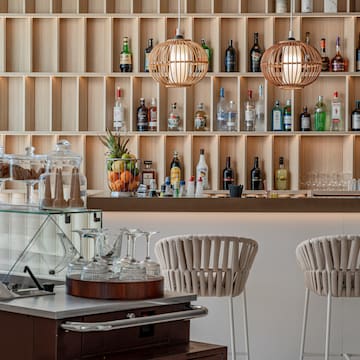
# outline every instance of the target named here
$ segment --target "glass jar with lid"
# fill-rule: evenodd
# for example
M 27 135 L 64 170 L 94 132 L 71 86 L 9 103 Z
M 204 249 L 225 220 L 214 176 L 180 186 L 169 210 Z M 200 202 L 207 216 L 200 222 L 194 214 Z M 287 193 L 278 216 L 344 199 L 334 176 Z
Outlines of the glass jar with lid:
M 0 183 L 1 181 L 0 187 L 2 183 L 2 182 L 8 180 L 10 177 L 10 173 L 9 156 L 5 154 L 4 146 L 0 145 Z
M 71 151 L 71 146 L 69 141 L 63 139 L 57 143 L 54 151 L 50 152 L 47 156 L 46 174 L 41 175 L 39 186 L 39 192 L 40 208 L 47 209 L 86 208 L 86 192 L 87 184 L 86 177 L 80 173 L 80 167 L 82 159 L 80 155 Z

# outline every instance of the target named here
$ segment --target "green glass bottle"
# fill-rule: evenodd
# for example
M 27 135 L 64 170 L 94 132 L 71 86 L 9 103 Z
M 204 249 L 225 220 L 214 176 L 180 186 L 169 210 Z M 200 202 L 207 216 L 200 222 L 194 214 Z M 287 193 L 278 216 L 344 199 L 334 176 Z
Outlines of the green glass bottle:
M 326 106 L 324 102 L 323 101 L 323 96 L 320 95 L 318 98 L 318 101 L 315 106 L 314 121 L 314 125 L 315 131 L 325 131 L 326 121 Z
M 129 48 L 129 41 L 128 37 L 124 37 L 123 39 L 123 43 L 122 50 L 120 54 L 120 71 L 123 72 L 132 72 L 132 56 L 131 52 Z
M 205 51 L 207 55 L 208 59 L 208 72 L 212 72 L 212 49 L 206 44 L 205 39 L 201 39 L 201 45 L 202 47 Z

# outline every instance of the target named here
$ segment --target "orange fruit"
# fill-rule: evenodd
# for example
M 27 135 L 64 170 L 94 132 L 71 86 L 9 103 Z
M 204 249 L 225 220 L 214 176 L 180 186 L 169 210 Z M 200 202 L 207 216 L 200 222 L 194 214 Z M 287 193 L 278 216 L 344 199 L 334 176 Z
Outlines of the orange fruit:
M 119 179 L 120 175 L 118 172 L 112 171 L 108 171 L 108 179 L 110 182 L 114 182 Z
M 132 175 L 130 171 L 127 170 L 123 172 L 120 175 L 120 180 L 124 182 L 125 184 L 131 182 L 132 180 Z

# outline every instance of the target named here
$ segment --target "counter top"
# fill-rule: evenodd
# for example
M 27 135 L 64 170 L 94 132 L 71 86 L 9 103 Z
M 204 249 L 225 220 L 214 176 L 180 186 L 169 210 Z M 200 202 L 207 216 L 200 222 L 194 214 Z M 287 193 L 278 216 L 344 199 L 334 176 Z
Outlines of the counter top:
M 138 198 L 134 197 L 122 198 L 113 198 L 101 195 L 88 196 L 87 203 L 88 208 L 99 208 L 105 211 L 115 211 L 162 212 L 360 212 L 360 197 L 329 197 L 307 198 L 201 198 Z
M 65 286 L 55 287 L 55 295 L 42 296 L 38 297 L 31 297 L 19 299 L 14 299 L 0 302 L 0 311 L 4 311 L 52 319 L 63 319 L 72 317 L 119 311 L 165 305 L 189 302 L 196 300 L 196 295 L 190 294 L 185 294 L 166 292 L 164 298 L 135 301 L 103 300 L 90 299 L 71 296 L 66 294 Z

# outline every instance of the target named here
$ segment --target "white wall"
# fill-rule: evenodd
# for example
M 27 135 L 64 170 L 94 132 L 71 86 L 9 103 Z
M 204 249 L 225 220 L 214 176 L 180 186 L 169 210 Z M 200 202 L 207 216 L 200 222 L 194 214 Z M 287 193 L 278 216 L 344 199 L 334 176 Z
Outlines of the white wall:
M 154 240 L 170 235 L 189 233 L 237 234 L 255 239 L 259 244 L 259 250 L 247 284 L 247 295 L 251 358 L 255 360 L 289 360 L 298 358 L 304 297 L 304 290 L 302 274 L 297 265 L 295 258 L 295 246 L 306 238 L 320 235 L 346 233 L 360 233 L 360 214 L 320 213 L 296 214 L 292 213 L 177 213 L 105 212 L 104 217 L 104 227 L 118 229 L 123 226 L 142 228 L 148 230 L 157 230 L 161 233 L 154 236 Z M 360 353 L 360 299 L 335 299 L 333 307 L 333 323 L 331 335 L 331 352 L 339 353 L 343 351 Z M 212 343 L 223 344 L 229 347 L 228 299 L 219 298 L 204 298 L 198 298 L 197 303 L 207 306 L 209 310 L 209 316 L 191 321 L 191 338 Z M 306 346 L 308 351 L 323 351 L 325 330 L 326 298 L 313 295 L 310 299 L 309 328 Z M 243 351 L 241 296 L 235 299 L 235 313 L 237 352 Z M 144 245 L 138 242 L 138 258 L 144 255 Z

